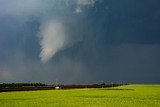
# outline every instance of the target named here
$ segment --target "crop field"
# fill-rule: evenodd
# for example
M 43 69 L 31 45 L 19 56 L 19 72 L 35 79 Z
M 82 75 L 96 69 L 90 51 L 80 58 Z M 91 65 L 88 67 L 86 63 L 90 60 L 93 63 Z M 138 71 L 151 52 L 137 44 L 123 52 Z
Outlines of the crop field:
M 142 85 L 129 85 L 111 88 L 91 89 L 79 89 L 61 90 L 57 90 L 31 91 L 11 92 L 1 92 L 0 95 L 0 107 L 160 107 L 160 85 L 144 85 L 140 84 Z

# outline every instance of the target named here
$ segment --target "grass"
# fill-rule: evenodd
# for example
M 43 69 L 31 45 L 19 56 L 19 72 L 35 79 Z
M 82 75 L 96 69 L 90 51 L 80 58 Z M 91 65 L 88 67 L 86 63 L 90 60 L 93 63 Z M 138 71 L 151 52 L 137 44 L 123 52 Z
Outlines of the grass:
M 42 91 L 38 91 L 10 92 L 4 92 L 0 93 L 0 107 L 160 107 L 160 85 L 126 85 L 128 86 L 123 86 L 112 88 L 106 89 L 108 88 L 96 89 L 86 89 L 66 90 L 57 90 Z

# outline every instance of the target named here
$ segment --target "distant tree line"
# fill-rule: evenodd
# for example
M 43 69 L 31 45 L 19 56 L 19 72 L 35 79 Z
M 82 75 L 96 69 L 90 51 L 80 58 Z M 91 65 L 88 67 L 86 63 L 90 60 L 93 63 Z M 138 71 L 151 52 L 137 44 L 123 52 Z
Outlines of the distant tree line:
M 49 85 L 41 83 L 2 83 L 1 85 L 0 83 L 0 88 L 13 88 L 28 87 L 42 87 L 46 86 L 49 87 L 47 86 L 54 87 L 58 85 Z M 129 85 L 126 83 L 112 84 L 107 84 L 103 82 L 99 84 L 85 85 L 77 85 L 79 84 L 75 85 L 59 85 L 57 86 L 64 87 L 72 87 L 70 88 L 75 87 L 112 87 L 124 85 Z
M 0 87 L 5 87 L 3 88 L 10 87 L 33 87 L 42 86 L 46 86 L 46 84 L 40 83 L 2 83 L 1 85 L 0 83 Z

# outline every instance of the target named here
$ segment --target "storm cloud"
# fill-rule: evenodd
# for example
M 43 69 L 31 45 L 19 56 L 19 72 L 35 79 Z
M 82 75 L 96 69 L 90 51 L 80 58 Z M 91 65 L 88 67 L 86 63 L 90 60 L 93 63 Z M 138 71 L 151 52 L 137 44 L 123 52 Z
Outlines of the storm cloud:
M 1 0 L 0 3 L 0 75 L 0 82 L 38 82 L 53 83 L 57 78 L 60 83 L 72 84 L 77 83 L 81 84 L 96 83 L 101 81 L 110 82 L 117 82 L 121 81 L 137 83 L 160 83 L 160 74 L 159 70 L 160 58 L 160 10 L 159 6 L 160 2 L 158 0 L 141 2 L 142 1 L 137 1 L 101 0 L 26 0 Z

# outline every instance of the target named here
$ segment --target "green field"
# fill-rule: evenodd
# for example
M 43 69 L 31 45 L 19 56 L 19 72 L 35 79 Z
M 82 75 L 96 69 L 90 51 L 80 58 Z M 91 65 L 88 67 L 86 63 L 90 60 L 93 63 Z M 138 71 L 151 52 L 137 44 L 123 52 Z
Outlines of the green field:
M 160 85 L 128 85 L 126 86 L 122 86 L 113 88 L 91 89 L 86 89 L 66 90 L 61 90 L 38 91 L 10 92 L 4 92 L 0 93 L 0 107 L 160 107 Z

